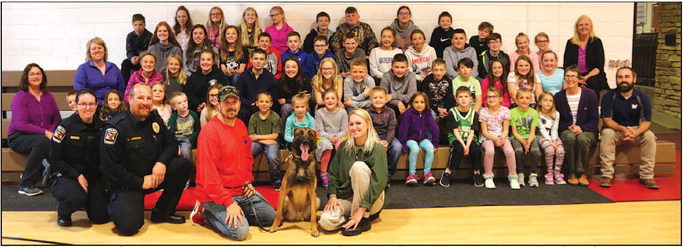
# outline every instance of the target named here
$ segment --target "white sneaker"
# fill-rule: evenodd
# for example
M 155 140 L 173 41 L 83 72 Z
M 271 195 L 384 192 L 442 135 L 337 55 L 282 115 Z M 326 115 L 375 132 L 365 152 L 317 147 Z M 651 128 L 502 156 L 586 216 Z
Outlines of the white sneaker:
M 493 179 L 485 179 L 484 186 L 485 184 L 485 188 L 491 189 L 495 189 L 496 187 L 494 182 Z
M 525 177 L 524 173 L 518 173 L 517 182 L 519 186 L 524 187 L 525 185 Z
M 529 181 L 528 182 L 530 187 L 539 187 L 539 184 L 537 178 L 537 174 L 535 173 L 531 173 L 529 177 Z
M 510 184 L 511 189 L 515 190 L 519 190 L 520 189 L 520 185 L 517 178 L 511 177 L 509 178 Z

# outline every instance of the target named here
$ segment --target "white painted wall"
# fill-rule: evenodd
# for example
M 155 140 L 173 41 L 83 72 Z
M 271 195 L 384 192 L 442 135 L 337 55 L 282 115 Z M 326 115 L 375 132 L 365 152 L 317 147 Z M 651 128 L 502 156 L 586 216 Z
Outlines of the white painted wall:
M 131 30 L 131 15 L 141 13 L 147 18 L 147 29 L 153 31 L 158 22 L 167 21 L 172 25 L 178 3 L 44 3 L 2 3 L 2 70 L 22 70 L 27 63 L 36 62 L 48 70 L 74 70 L 85 60 L 86 41 L 95 36 L 103 38 L 107 43 L 109 50 L 109 61 L 119 64 L 125 57 L 125 36 Z M 437 25 L 438 14 L 442 11 L 449 11 L 453 16 L 454 22 L 453 27 L 460 27 L 466 30 L 468 36 L 477 34 L 477 26 L 482 21 L 489 21 L 503 37 L 504 45 L 502 49 L 509 53 L 514 50 L 514 36 L 519 32 L 525 32 L 532 37 L 542 30 L 550 35 L 550 47 L 559 53 L 561 66 L 563 50 L 567 39 L 573 34 L 573 24 L 578 16 L 585 14 L 593 18 L 595 33 L 601 38 L 605 47 L 606 61 L 612 59 L 631 59 L 634 3 L 509 3 L 414 3 L 410 4 L 414 22 L 430 37 L 432 31 Z M 294 29 L 305 35 L 309 32 L 317 12 L 325 11 L 331 15 L 333 29 L 344 20 L 344 9 L 350 4 L 342 3 L 277 3 L 284 8 L 288 22 Z M 257 10 L 263 29 L 269 25 L 268 11 L 275 3 L 222 3 L 218 4 L 186 3 L 195 24 L 207 22 L 209 9 L 215 5 L 222 8 L 229 24 L 238 24 L 243 10 L 250 5 Z M 353 3 L 361 15 L 361 20 L 370 24 L 376 33 L 394 20 L 399 4 L 387 3 Z M 614 70 L 606 68 L 610 84 L 614 82 Z

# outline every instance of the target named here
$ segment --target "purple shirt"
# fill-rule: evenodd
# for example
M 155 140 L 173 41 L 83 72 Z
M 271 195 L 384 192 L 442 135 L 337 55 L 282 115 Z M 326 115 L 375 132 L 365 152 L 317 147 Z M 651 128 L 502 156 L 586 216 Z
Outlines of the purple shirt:
M 94 91 L 98 104 L 102 105 L 102 104 L 105 99 L 106 93 L 111 89 L 117 89 L 119 93 L 123 93 L 126 87 L 126 85 L 122 75 L 119 69 L 115 64 L 105 61 L 105 72 L 104 76 L 92 61 L 87 61 L 80 65 L 77 69 L 74 76 L 74 89 L 77 90 L 88 88 Z
M 586 62 L 586 48 L 583 48 L 579 47 L 578 52 L 578 65 L 581 73 L 584 74 L 588 72 L 588 68 Z
M 46 91 L 41 91 L 43 92 L 40 98 L 40 102 L 30 93 L 27 91 L 18 91 L 15 95 L 11 103 L 11 111 L 12 115 L 10 124 L 9 125 L 8 136 L 16 132 L 19 132 L 31 134 L 44 134 L 46 130 L 53 131 L 61 120 L 61 117 L 55 100 L 52 94 Z
M 287 44 L 287 36 L 289 33 L 294 31 L 287 23 L 283 23 L 283 24 L 282 28 L 278 30 L 275 26 L 270 26 L 265 29 L 265 33 L 266 31 L 271 37 L 271 47 L 275 48 L 277 50 L 281 53 L 286 51 L 288 49 Z

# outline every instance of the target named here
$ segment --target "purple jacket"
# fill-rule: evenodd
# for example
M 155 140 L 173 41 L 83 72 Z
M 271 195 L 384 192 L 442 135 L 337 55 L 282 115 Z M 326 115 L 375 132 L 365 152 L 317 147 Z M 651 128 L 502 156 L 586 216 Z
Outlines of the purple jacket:
M 594 90 L 586 88 L 581 89 L 581 96 L 578 108 L 576 124 L 581 127 L 582 131 L 598 133 L 597 127 L 599 118 L 598 109 L 598 98 Z M 566 90 L 563 90 L 554 95 L 554 99 L 557 110 L 560 114 L 558 133 L 562 133 L 563 131 L 568 129 L 568 127 L 572 125 L 572 117 L 570 107 L 569 107 L 566 95 Z
M 413 140 L 419 142 L 425 139 L 431 139 L 433 146 L 438 148 L 439 140 L 439 129 L 428 107 L 421 115 L 413 108 L 411 107 L 401 115 L 398 134 L 398 138 L 403 147 L 403 151 L 408 151 L 407 140 Z
M 88 88 L 94 91 L 97 100 L 100 105 L 104 102 L 106 94 L 110 89 L 117 89 L 120 93 L 124 92 L 126 85 L 122 75 L 119 69 L 115 64 L 105 61 L 105 75 L 103 76 L 99 69 L 95 65 L 92 61 L 87 61 L 80 65 L 77 69 L 74 76 L 74 89 L 77 90 Z
M 126 87 L 124 95 L 124 100 L 125 102 L 129 102 L 128 98 L 130 90 L 135 84 L 140 83 L 144 83 L 145 79 L 142 75 L 142 69 L 139 70 L 134 72 L 131 76 Z M 149 80 L 145 83 L 151 87 L 156 81 L 164 82 L 164 77 L 161 73 L 157 73 L 156 71 L 151 72 L 153 73 Z
M 52 94 L 44 90 L 39 103 L 32 94 L 26 91 L 21 91 L 21 90 L 16 93 L 11 103 L 11 110 L 12 116 L 8 131 L 8 136 L 16 132 L 19 132 L 31 134 L 44 134 L 46 130 L 53 131 L 61 120 L 61 117 L 55 100 Z

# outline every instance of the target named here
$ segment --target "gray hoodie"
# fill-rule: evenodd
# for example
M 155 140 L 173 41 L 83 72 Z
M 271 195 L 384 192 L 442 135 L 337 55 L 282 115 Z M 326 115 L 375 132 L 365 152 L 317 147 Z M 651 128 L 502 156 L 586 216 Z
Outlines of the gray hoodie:
M 437 57 L 435 49 L 425 43 L 421 52 L 417 52 L 414 48 L 414 46 L 410 46 L 404 53 L 408 59 L 410 70 L 416 74 L 416 80 L 422 81 L 425 77 L 431 73 L 431 69 L 432 63 Z
M 478 60 L 475 48 L 469 46 L 462 50 L 463 51 L 458 50 L 453 46 L 448 46 L 444 51 L 444 55 L 443 59 L 446 61 L 447 73 L 448 77 L 454 78 L 459 75 L 458 68 L 458 61 L 466 57 L 470 58 L 474 63 L 473 70 L 471 76 L 476 77 L 478 76 Z
M 412 20 L 410 21 L 408 25 L 405 29 L 401 29 L 398 18 L 397 20 L 396 18 L 393 23 L 391 25 L 396 31 L 396 35 L 394 44 L 398 48 L 405 50 L 411 45 L 411 33 L 416 29 L 421 29 L 416 25 L 414 24 Z
M 388 103 L 397 107 L 399 102 L 403 102 L 407 106 L 408 106 L 410 98 L 417 90 L 417 86 L 415 74 L 413 72 L 409 71 L 401 78 L 396 77 L 392 71 L 390 71 L 386 73 L 385 72 L 381 80 L 380 86 L 386 89 L 388 93 L 392 95 L 392 100 Z
M 148 47 L 148 51 L 154 54 L 156 58 L 155 71 L 159 72 L 163 71 L 167 65 L 167 58 L 173 55 L 177 55 L 182 57 L 182 49 L 174 44 L 170 43 L 166 45 L 161 44 L 161 42 L 156 42 L 158 43 L 153 44 Z

